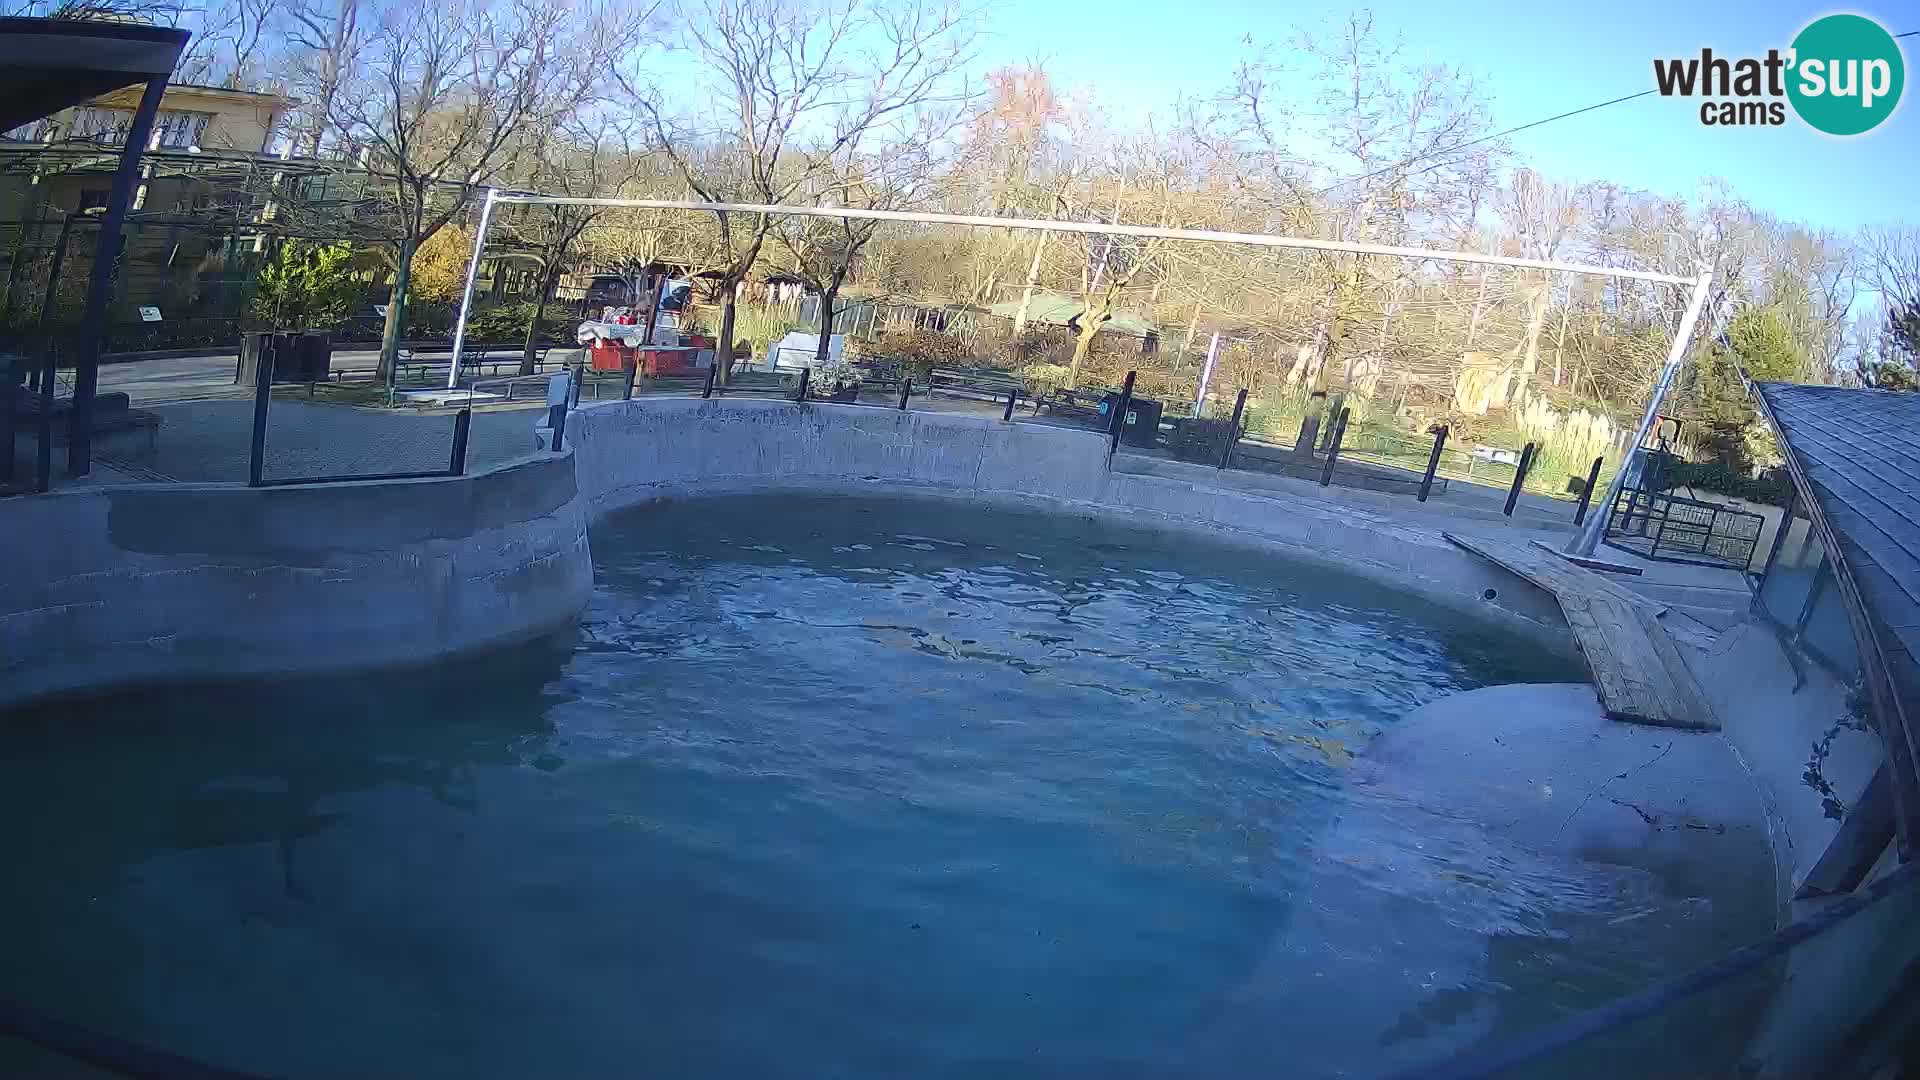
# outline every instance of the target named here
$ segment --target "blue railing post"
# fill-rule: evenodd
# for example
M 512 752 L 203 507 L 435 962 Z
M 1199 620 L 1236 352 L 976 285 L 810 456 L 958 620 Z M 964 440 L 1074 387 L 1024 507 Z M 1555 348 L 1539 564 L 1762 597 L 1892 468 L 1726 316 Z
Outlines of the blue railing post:
M 263 342 L 255 369 L 256 380 L 253 421 L 250 440 L 249 487 L 261 487 L 264 476 L 264 453 L 275 360 L 275 346 Z

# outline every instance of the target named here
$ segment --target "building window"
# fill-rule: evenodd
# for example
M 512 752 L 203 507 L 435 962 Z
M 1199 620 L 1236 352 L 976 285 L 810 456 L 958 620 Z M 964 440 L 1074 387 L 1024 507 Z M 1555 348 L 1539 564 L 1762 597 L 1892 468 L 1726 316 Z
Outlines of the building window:
M 82 213 L 97 209 L 104 210 L 108 205 L 110 197 L 110 188 L 89 188 L 81 190 L 77 210 Z
M 1790 514 L 1785 519 L 1756 599 L 1762 613 L 1796 649 L 1847 681 L 1857 675 L 1860 665 L 1858 647 L 1830 559 L 1809 520 Z
M 170 149 L 189 149 L 200 145 L 212 114 L 161 110 L 156 119 L 154 145 L 159 148 Z
M 96 142 L 103 145 L 123 145 L 131 128 L 134 114 L 131 110 L 84 108 L 76 111 L 69 134 L 72 139 Z M 166 110 L 161 110 L 156 117 L 152 146 L 163 149 L 188 149 L 201 144 L 212 114 Z

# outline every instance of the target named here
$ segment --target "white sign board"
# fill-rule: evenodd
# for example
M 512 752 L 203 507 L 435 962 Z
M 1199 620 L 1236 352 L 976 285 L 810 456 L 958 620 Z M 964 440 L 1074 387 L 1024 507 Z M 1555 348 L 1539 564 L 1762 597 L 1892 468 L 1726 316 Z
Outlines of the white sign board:
M 388 317 L 389 305 L 379 304 L 381 305 L 374 305 L 374 310 L 379 317 L 384 318 Z
M 158 322 L 163 321 L 161 311 L 158 307 L 150 306 L 140 306 L 138 310 L 143 321 L 146 322 Z

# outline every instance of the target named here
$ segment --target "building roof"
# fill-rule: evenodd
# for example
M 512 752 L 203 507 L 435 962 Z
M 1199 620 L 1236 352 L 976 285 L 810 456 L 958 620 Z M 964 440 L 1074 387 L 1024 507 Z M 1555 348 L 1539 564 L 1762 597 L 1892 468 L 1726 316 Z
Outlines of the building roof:
M 0 130 L 10 130 L 106 93 L 171 72 L 190 35 L 184 30 L 128 24 L 51 19 L 0 18 Z
M 1879 647 L 1902 724 L 1920 723 L 1920 514 L 1920 393 L 1759 382 L 1756 386 L 1764 409 L 1784 444 L 1797 485 L 1813 501 L 1833 540 L 1828 551 L 1857 587 L 1863 614 Z M 1869 642 L 1861 642 L 1863 663 L 1870 662 Z
M 1055 326 L 1065 326 L 1073 316 L 1084 310 L 1085 305 L 1077 298 L 1051 292 L 1037 291 L 1032 296 L 1027 315 L 1027 322 Z M 1100 330 L 1141 337 L 1156 331 L 1156 327 L 1143 316 L 1134 312 L 1115 308 L 1110 319 Z M 1010 319 L 1015 318 L 1021 303 L 1016 299 L 992 305 L 988 312 L 995 316 Z

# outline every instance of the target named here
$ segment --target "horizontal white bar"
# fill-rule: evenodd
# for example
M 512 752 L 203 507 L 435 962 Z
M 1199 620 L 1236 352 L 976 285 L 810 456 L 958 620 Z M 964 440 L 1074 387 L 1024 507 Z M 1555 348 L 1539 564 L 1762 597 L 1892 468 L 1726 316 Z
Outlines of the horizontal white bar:
M 1247 233 L 1235 233 L 1134 225 L 848 208 L 640 199 L 585 198 L 502 192 L 497 197 L 497 202 L 536 205 L 579 205 L 652 209 L 761 213 L 776 216 L 864 219 L 980 227 L 991 227 L 1239 244 L 1275 248 L 1313 249 L 1426 260 L 1440 260 L 1508 266 L 1691 286 L 1694 278 L 1648 271 L 1456 251 L 1447 251 Z

